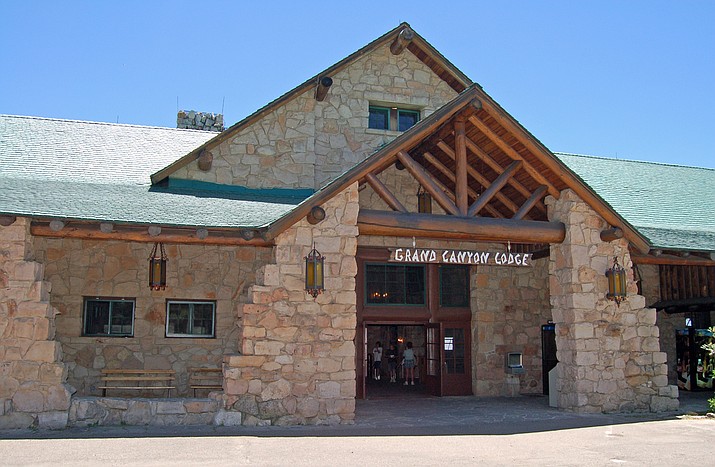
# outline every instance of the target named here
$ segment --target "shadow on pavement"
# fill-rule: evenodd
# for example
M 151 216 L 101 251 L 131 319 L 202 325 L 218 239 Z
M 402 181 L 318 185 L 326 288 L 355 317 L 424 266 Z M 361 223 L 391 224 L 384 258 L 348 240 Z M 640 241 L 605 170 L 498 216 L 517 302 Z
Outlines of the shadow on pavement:
M 0 431 L 0 439 L 68 439 L 91 438 L 189 437 L 235 436 L 268 437 L 337 437 L 404 436 L 481 435 L 501 435 L 539 432 L 677 419 L 685 414 L 705 414 L 708 410 L 707 399 L 713 396 L 710 392 L 680 393 L 681 408 L 677 412 L 661 413 L 597 414 L 568 413 L 548 406 L 548 397 L 539 395 L 510 398 L 452 397 L 427 397 L 379 398 L 357 401 L 355 423 L 350 425 L 326 426 L 257 427 L 175 426 L 108 426 L 78 427 L 54 431 L 24 430 Z

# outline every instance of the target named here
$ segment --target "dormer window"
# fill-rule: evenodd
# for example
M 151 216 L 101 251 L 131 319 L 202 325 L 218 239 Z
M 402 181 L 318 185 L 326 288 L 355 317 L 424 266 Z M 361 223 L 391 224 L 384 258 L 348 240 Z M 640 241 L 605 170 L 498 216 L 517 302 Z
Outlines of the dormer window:
M 417 110 L 394 107 L 371 106 L 369 108 L 369 117 L 368 128 L 380 130 L 399 131 L 405 131 L 416 124 L 420 119 L 420 112 Z

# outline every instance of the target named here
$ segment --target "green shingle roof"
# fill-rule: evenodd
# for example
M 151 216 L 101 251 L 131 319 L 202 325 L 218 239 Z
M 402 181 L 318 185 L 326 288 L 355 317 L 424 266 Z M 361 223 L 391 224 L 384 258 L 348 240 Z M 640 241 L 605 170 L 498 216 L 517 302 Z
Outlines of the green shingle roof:
M 150 175 L 215 136 L 212 132 L 18 116 L 0 115 L 0 213 L 27 216 L 161 225 L 215 227 L 261 227 L 281 217 L 309 194 L 300 192 L 293 196 L 288 193 L 223 191 L 199 183 L 191 187 L 165 188 L 150 186 Z
M 560 153 L 554 153 L 623 217 L 649 240 L 653 248 L 684 250 L 704 250 L 715 251 L 715 169 L 691 167 Z

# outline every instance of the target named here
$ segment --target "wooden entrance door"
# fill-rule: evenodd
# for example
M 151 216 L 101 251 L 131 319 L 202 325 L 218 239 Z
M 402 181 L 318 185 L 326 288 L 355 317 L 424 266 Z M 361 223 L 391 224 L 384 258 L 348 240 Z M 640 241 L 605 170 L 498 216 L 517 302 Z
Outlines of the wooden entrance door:
M 425 378 L 425 383 L 428 393 L 437 396 L 442 396 L 442 361 L 441 348 L 440 325 L 436 323 L 429 323 L 426 328 L 426 350 L 425 367 L 423 371 Z
M 471 331 L 469 322 L 459 322 L 455 323 L 441 323 L 442 377 L 442 396 L 472 395 L 471 380 L 471 341 L 470 337 Z

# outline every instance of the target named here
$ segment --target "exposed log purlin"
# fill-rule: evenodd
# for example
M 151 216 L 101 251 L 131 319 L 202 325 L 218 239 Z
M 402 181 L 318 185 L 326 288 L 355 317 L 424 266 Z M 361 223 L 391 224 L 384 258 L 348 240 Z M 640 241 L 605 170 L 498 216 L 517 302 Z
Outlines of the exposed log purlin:
M 503 187 L 507 182 L 519 169 L 522 165 L 522 161 L 513 161 L 480 197 L 469 207 L 468 214 L 469 218 L 475 216 Z
M 423 155 L 426 161 L 427 161 L 441 172 L 454 183 L 455 181 L 455 175 L 443 164 L 433 155 L 426 151 Z M 491 206 L 487 204 L 486 210 L 495 217 L 501 218 L 505 217 L 500 212 Z M 480 195 L 475 191 L 472 188 L 468 187 L 468 191 L 469 195 L 476 200 Z
M 470 166 L 468 166 L 468 174 L 472 176 L 476 180 L 487 190 L 491 184 L 491 182 L 481 175 L 477 170 Z M 509 209 L 513 212 L 518 211 L 518 206 L 514 203 L 506 196 L 501 193 L 497 193 L 496 198 Z M 445 154 L 454 160 L 456 156 L 454 152 L 447 144 L 441 141 L 436 144 Z M 505 217 L 501 213 L 498 217 Z
M 47 223 L 32 223 L 31 228 L 32 235 L 45 237 L 102 240 L 113 240 L 152 243 L 158 241 L 176 244 L 190 244 L 244 246 L 250 245 L 257 246 L 270 246 L 274 244 L 257 235 L 248 240 L 240 236 L 240 232 L 236 230 L 211 231 L 207 237 L 203 239 L 198 237 L 195 229 L 183 228 L 164 228 L 159 236 L 155 237 L 150 236 L 145 228 L 115 225 L 113 232 L 103 232 L 97 228 L 95 224 L 73 225 L 60 231 L 52 231 Z
M 467 136 L 466 141 L 467 148 L 475 154 L 478 158 L 486 163 L 493 170 L 499 174 L 503 173 L 503 168 L 487 153 L 477 146 L 478 145 Z M 531 194 L 530 190 L 525 187 L 515 178 L 511 178 L 508 183 L 526 198 L 529 198 Z M 537 204 L 538 209 L 545 213 L 547 209 L 540 200 Z M 516 211 L 518 206 L 514 205 L 512 210 Z
M 404 206 L 386 186 L 372 173 L 368 173 L 365 177 L 368 183 L 383 201 L 394 211 L 407 212 L 407 210 Z
M 453 215 L 459 215 L 459 211 L 456 206 L 441 189 L 437 185 L 432 177 L 418 164 L 410 156 L 406 151 L 399 151 L 397 155 L 399 159 L 407 169 L 413 176 L 443 209 L 447 212 Z
M 610 242 L 624 237 L 624 232 L 621 228 L 615 227 L 608 229 L 604 230 L 600 233 L 600 237 L 602 241 L 606 242 Z
M 546 185 L 549 193 L 557 199 L 560 195 L 559 191 L 542 175 L 532 166 L 513 148 L 483 122 L 475 116 L 473 116 L 468 119 L 488 138 L 503 151 L 506 155 L 515 160 L 520 160 L 524 162 L 524 170 L 535 180 L 542 185 Z
M 547 190 L 547 186 L 542 185 L 538 188 L 537 188 L 515 214 L 511 219 L 519 220 L 523 218 L 541 199 L 545 194 Z
M 457 200 L 457 207 L 462 215 L 467 215 L 469 206 L 468 204 L 467 187 L 468 183 L 467 174 L 467 159 L 465 137 L 465 120 L 458 118 L 454 120 L 455 138 L 456 176 L 455 187 L 455 192 Z

